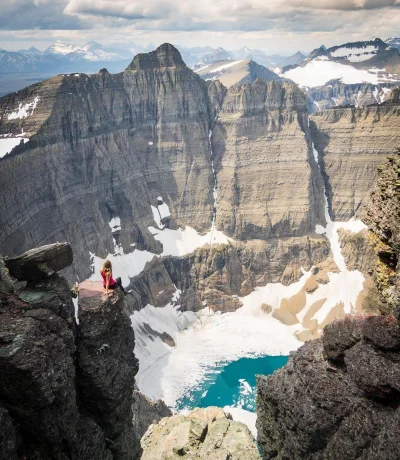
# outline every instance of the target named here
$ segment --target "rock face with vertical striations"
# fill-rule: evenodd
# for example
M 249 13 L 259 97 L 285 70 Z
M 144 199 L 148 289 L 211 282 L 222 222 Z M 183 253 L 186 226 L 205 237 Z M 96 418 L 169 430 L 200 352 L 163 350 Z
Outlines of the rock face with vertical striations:
M 265 82 L 258 80 L 252 85 L 246 84 L 230 88 L 225 97 L 213 132 L 212 143 L 216 166 L 218 183 L 218 202 L 217 227 L 237 239 L 265 239 L 273 237 L 301 236 L 313 231 L 316 223 L 324 222 L 323 211 L 323 186 L 312 154 L 305 97 L 298 87 L 291 83 Z
M 321 166 L 325 180 L 332 217 L 337 220 L 348 220 L 357 213 L 367 197 L 372 186 L 377 176 L 376 166 L 384 161 L 385 155 L 394 151 L 400 144 L 400 121 L 399 88 L 391 91 L 390 99 L 382 104 L 363 108 L 346 107 L 336 108 L 314 114 L 311 118 L 311 133 L 316 148 L 320 154 Z

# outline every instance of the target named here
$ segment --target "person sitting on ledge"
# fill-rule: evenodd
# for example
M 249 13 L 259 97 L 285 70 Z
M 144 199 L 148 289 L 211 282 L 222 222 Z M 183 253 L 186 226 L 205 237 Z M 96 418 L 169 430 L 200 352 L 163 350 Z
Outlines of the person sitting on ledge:
M 125 294 L 126 294 L 121 282 L 121 278 L 119 277 L 114 280 L 112 274 L 112 265 L 110 261 L 106 260 L 103 265 L 103 266 L 100 270 L 101 275 L 103 279 L 103 286 L 105 289 L 106 294 L 112 294 L 114 289 L 118 287 L 120 287 L 125 296 Z

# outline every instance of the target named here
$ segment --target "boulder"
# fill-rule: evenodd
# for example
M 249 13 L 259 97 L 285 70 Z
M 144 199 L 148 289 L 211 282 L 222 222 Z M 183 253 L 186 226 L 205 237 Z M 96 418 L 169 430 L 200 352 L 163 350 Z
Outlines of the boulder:
M 73 261 L 73 256 L 71 246 L 67 243 L 55 243 L 30 250 L 14 258 L 10 258 L 6 259 L 6 264 L 11 276 L 19 280 L 30 281 L 36 281 L 47 277 L 71 265 Z
M 194 459 L 221 460 L 261 460 L 256 445 L 248 428 L 240 422 L 235 422 L 228 418 L 221 408 L 210 407 L 205 409 L 196 409 L 187 415 L 175 415 L 168 418 L 163 418 L 157 425 L 152 425 L 141 440 L 143 451 L 141 460 L 153 460 L 157 459 L 172 460 L 177 460 L 181 458 Z

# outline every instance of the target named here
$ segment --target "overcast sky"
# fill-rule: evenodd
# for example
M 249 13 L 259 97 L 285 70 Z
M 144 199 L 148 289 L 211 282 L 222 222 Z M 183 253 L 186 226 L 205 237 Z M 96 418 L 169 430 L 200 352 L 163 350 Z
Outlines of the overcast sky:
M 390 36 L 400 36 L 400 0 L 182 0 L 149 0 L 136 2 L 132 0 L 0 0 L 0 47 L 12 50 L 34 46 L 42 50 L 57 39 L 70 43 L 83 43 L 92 39 L 104 44 L 117 42 L 159 45 L 164 42 L 189 46 L 220 46 L 231 49 L 247 46 L 261 49 L 271 54 L 276 53 L 289 54 L 298 50 L 309 51 L 323 44 L 330 46 L 350 41 L 364 40 L 374 35 L 384 39 Z

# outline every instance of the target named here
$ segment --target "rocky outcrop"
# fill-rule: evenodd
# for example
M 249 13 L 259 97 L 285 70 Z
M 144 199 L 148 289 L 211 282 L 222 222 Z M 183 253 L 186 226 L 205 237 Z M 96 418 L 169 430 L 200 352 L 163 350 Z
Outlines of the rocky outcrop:
M 248 428 L 242 423 L 233 421 L 230 417 L 225 415 L 223 409 L 215 407 L 209 407 L 205 409 L 196 409 L 186 416 L 178 415 L 168 418 L 164 418 L 156 425 L 151 425 L 141 441 L 143 449 L 142 460 L 151 460 L 160 459 L 171 460 L 183 458 L 215 460 L 219 459 L 244 460 L 256 460 L 260 459 L 256 445 Z
M 289 237 L 305 235 L 313 231 L 316 223 L 324 222 L 323 201 L 323 184 L 312 154 L 305 97 L 298 87 L 290 83 L 265 82 L 258 80 L 252 85 L 243 85 L 230 88 L 225 97 L 213 130 L 212 143 L 214 162 L 216 166 L 218 185 L 217 214 L 217 228 L 238 239 L 266 239 L 274 237 Z
M 305 344 L 291 357 L 287 366 L 269 377 L 259 376 L 257 381 L 258 391 L 257 407 L 258 415 L 257 424 L 259 445 L 264 459 L 338 459 L 355 460 L 361 458 L 381 460 L 399 458 L 400 452 L 398 440 L 400 415 L 399 403 L 400 388 L 398 383 L 400 378 L 400 331 L 398 321 L 393 317 L 346 317 L 327 326 L 322 338 Z
M 314 265 L 323 263 L 329 256 L 330 249 L 326 239 L 303 237 L 283 240 L 277 239 L 267 242 L 260 240 L 247 243 L 233 242 L 229 245 L 224 245 L 200 248 L 192 254 L 182 257 L 165 257 L 153 260 L 142 273 L 133 279 L 130 286 L 131 294 L 125 302 L 129 315 L 149 304 L 159 308 L 169 303 L 177 288 L 181 290 L 180 303 L 182 310 L 197 311 L 203 308 L 205 304 L 214 311 L 234 311 L 242 305 L 237 297 L 247 295 L 258 286 L 264 286 L 270 282 L 279 282 L 289 284 L 297 280 L 302 274 L 302 269 L 308 270 Z
M 380 293 L 383 303 L 379 305 L 382 313 L 394 313 L 399 316 L 400 290 L 400 269 L 399 265 L 400 255 L 400 155 L 398 153 L 390 156 L 388 161 L 378 167 L 378 179 L 373 189 L 363 217 L 370 229 L 369 238 L 377 257 L 377 262 L 374 267 L 374 280 Z
M 8 261 L 18 275 L 18 280 L 11 277 L 2 259 L 0 266 L 0 376 L 0 452 L 5 455 L 0 458 L 18 458 L 50 460 L 87 459 L 136 459 L 140 450 L 139 439 L 132 426 L 132 412 L 134 377 L 137 371 L 137 361 L 133 354 L 134 338 L 130 323 L 123 310 L 123 301 L 120 293 L 108 298 L 81 290 L 79 325 L 74 321 L 75 313 L 68 284 L 62 277 L 48 269 L 52 267 L 63 268 L 63 264 L 71 262 L 68 257 L 58 257 L 59 254 L 69 254 L 71 249 L 67 243 L 40 248 Z M 35 255 L 39 255 L 37 268 L 32 271 L 41 274 L 39 278 L 32 279 L 30 272 Z
M 383 104 L 364 108 L 336 108 L 314 114 L 311 118 L 311 135 L 320 158 L 320 163 L 325 182 L 332 219 L 338 220 L 347 220 L 360 212 L 360 208 L 367 197 L 372 186 L 377 176 L 377 165 L 383 162 L 385 156 L 400 145 L 400 132 L 398 128 L 400 123 L 399 98 L 399 88 L 392 91 L 390 99 Z
M 258 441 L 265 459 L 333 459 L 396 459 L 400 457 L 398 438 L 400 434 L 400 324 L 398 318 L 398 277 L 399 195 L 398 191 L 400 163 L 398 156 L 391 156 L 388 163 L 379 167 L 379 177 L 371 195 L 365 218 L 370 227 L 368 238 L 372 242 L 379 260 L 375 265 L 376 292 L 369 295 L 369 302 L 384 313 L 393 311 L 395 315 L 345 317 L 326 326 L 322 338 L 307 343 L 291 356 L 287 365 L 270 377 L 259 376 L 257 382 Z M 350 241 L 347 235 L 342 234 L 341 239 L 345 249 L 350 245 L 355 245 L 356 253 L 365 245 L 365 239 L 359 234 L 354 235 L 355 241 Z M 357 255 L 348 262 L 361 269 L 369 266 L 371 257 L 364 260 Z M 386 299 L 386 309 L 374 301 L 380 295 Z

